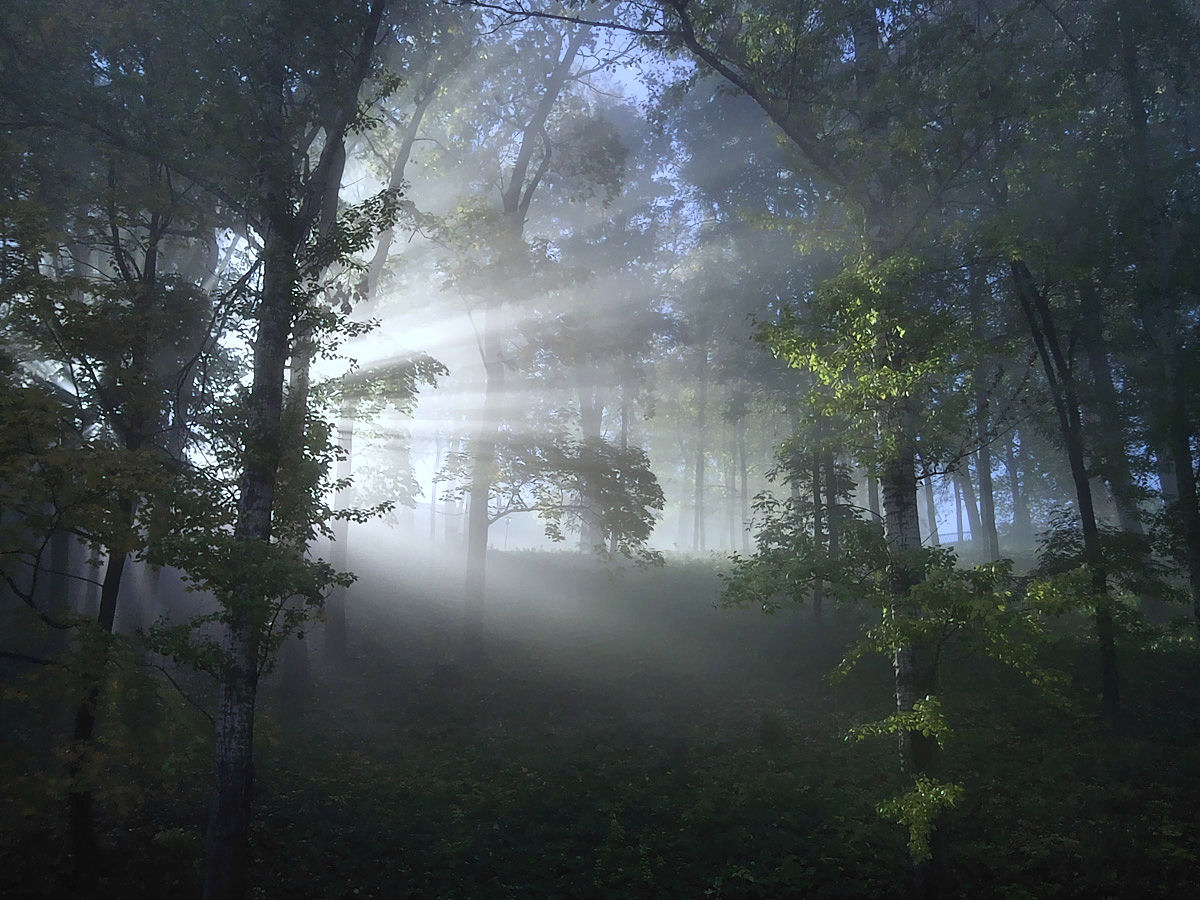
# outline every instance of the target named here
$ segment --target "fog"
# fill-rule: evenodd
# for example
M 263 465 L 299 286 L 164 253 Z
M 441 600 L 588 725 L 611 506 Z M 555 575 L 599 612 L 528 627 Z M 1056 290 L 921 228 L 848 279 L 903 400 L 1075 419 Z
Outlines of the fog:
M 1196 4 L 1171 3 L 1152 14 L 1119 3 L 431 2 L 48 3 L 26 0 L 0 15 L 0 766 L 0 895 L 26 897 L 685 897 L 1032 896 L 1196 895 L 1196 624 L 1200 619 L 1200 511 L 1196 475 L 1197 306 Z

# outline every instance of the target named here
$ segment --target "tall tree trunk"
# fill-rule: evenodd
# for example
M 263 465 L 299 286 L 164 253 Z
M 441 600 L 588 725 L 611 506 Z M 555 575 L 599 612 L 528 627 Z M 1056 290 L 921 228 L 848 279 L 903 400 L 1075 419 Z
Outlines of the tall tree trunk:
M 1099 648 L 1102 711 L 1110 721 L 1115 721 L 1119 711 L 1119 688 L 1112 600 L 1107 588 L 1107 574 L 1086 464 L 1081 412 L 1073 370 L 1062 348 L 1049 305 L 1035 284 L 1031 274 L 1022 261 L 1012 263 L 1013 282 L 1050 387 L 1067 452 L 1080 515 L 1085 560 L 1090 574 L 1090 586 L 1095 606 L 1095 621 Z
M 929 530 L 929 542 L 931 547 L 940 547 L 940 535 L 937 514 L 937 509 L 932 482 L 933 474 L 927 474 L 923 488 L 924 499 Z
M 979 482 L 979 514 L 981 529 L 975 544 L 981 561 L 993 562 L 999 559 L 1000 554 L 995 512 L 991 449 L 990 381 L 995 365 L 990 355 L 984 357 L 974 369 L 976 408 L 977 471 Z M 987 288 L 980 266 L 971 266 L 969 274 L 969 285 L 974 337 L 983 344 L 990 339 L 985 306 Z
M 484 355 L 485 388 L 483 409 L 478 430 L 472 444 L 472 470 L 466 526 L 467 553 L 463 635 L 463 655 L 466 662 L 477 662 L 483 651 L 484 612 L 486 589 L 486 561 L 490 519 L 490 498 L 496 462 L 496 450 L 505 380 L 504 364 L 501 358 L 500 305 L 498 299 L 489 299 L 484 312 L 482 347 Z
M 706 342 L 697 356 L 697 379 L 696 444 L 694 464 L 694 492 L 692 548 L 694 552 L 703 553 L 706 549 L 704 500 L 705 486 L 706 423 L 708 384 L 708 348 Z
M 283 382 L 300 278 L 298 258 L 313 228 L 318 227 L 334 181 L 340 181 L 340 170 L 334 171 L 375 47 L 387 0 L 372 0 L 363 21 L 351 67 L 338 86 L 340 96 L 329 99 L 327 118 L 321 122 L 326 142 L 310 175 L 297 188 L 294 169 L 296 149 L 288 135 L 287 29 L 272 21 L 263 51 L 267 80 L 257 172 L 258 206 L 262 217 L 263 275 L 256 315 L 257 332 L 253 345 L 253 377 L 245 411 L 246 432 L 234 539 L 244 543 L 251 557 L 270 542 L 282 435 Z M 265 617 L 266 597 L 251 595 L 227 609 L 223 667 L 215 725 L 214 779 L 205 844 L 204 900 L 241 900 L 246 894 L 249 865 L 253 727 Z
M 472 449 L 472 471 L 467 526 L 467 568 L 465 590 L 463 642 L 465 659 L 478 659 L 483 649 L 483 617 L 486 589 L 486 556 L 490 515 L 489 506 L 504 391 L 504 370 L 501 355 L 503 340 L 497 319 L 502 311 L 502 298 L 493 292 L 486 300 L 482 345 L 485 385 L 484 408 L 481 425 Z M 576 57 L 591 33 L 589 28 L 580 27 L 572 32 L 553 70 L 546 80 L 542 95 L 522 130 L 521 142 L 506 184 L 501 193 L 504 226 L 499 251 L 503 268 L 499 276 L 503 287 L 512 287 L 527 271 L 526 248 L 524 242 L 525 221 L 534 195 L 549 167 L 549 150 L 543 147 L 542 162 L 530 173 L 536 148 L 543 145 L 546 122 L 569 77 Z
M 979 512 L 982 541 L 982 561 L 991 562 L 998 560 L 1000 555 L 995 511 L 991 453 L 988 443 L 982 443 L 977 452 L 976 459 L 980 484 L 979 501 Z
M 1125 423 L 1114 381 L 1109 354 L 1102 332 L 1103 311 L 1100 296 L 1093 285 L 1081 282 L 1079 290 L 1081 304 L 1080 340 L 1087 358 L 1093 386 L 1097 425 L 1092 434 L 1092 442 L 1098 449 L 1104 476 L 1116 513 L 1119 528 L 1136 542 L 1139 573 L 1150 570 L 1149 548 L 1137 503 L 1137 492 L 1125 446 Z M 1161 611 L 1150 585 L 1138 574 L 1139 606 L 1144 615 L 1158 615 Z
M 887 545 L 892 557 L 888 585 L 892 600 L 886 615 L 894 618 L 908 615 L 907 600 L 910 591 L 921 579 L 920 571 L 911 567 L 910 556 L 921 547 L 918 508 L 914 422 L 910 399 L 897 401 L 897 408 L 889 412 L 888 433 L 895 435 L 896 447 L 893 456 L 884 462 L 881 481 Z M 933 669 L 926 649 L 912 643 L 896 647 L 893 656 L 896 707 L 899 712 L 911 712 L 914 703 L 933 689 Z M 903 772 L 914 775 L 929 774 L 936 756 L 936 741 L 931 737 L 906 729 L 899 732 L 898 743 L 900 766 Z
M 1167 509 L 1179 501 L 1180 496 L 1173 461 L 1170 455 L 1159 452 L 1155 454 L 1156 472 L 1159 480 L 1160 494 L 1162 506 Z
M 1097 427 L 1091 437 L 1101 459 L 1104 477 L 1112 497 L 1121 530 L 1140 539 L 1146 536 L 1137 505 L 1136 488 L 1125 447 L 1125 418 L 1120 407 L 1109 354 L 1101 329 L 1103 312 L 1100 295 L 1092 284 L 1080 283 L 1079 288 L 1081 307 L 1079 338 L 1087 359 L 1093 385 Z
M 738 516 L 737 508 L 738 502 L 735 473 L 736 463 L 736 442 L 730 429 L 726 446 L 727 452 L 723 461 L 724 475 L 725 512 L 727 530 L 727 547 L 731 553 L 737 549 Z
M 982 558 L 984 545 L 982 537 L 983 530 L 973 484 L 971 480 L 968 466 L 965 464 L 954 470 L 953 477 L 963 505 L 965 507 L 968 525 L 971 535 L 971 544 L 973 555 Z
M 110 548 L 102 584 L 96 624 L 103 638 L 96 644 L 100 659 L 91 661 L 95 675 L 75 713 L 69 774 L 71 786 L 68 796 L 68 818 L 74 861 L 76 889 L 85 892 L 92 889 L 89 884 L 95 873 L 99 850 L 95 826 L 93 793 L 90 781 L 95 773 L 86 773 L 78 763 L 87 756 L 95 733 L 97 708 L 108 665 L 108 636 L 113 633 L 122 578 L 128 559 L 128 552 L 118 546 Z M 122 523 L 132 530 L 134 502 L 123 497 L 117 504 Z
M 839 496 L 836 457 L 833 451 L 828 451 L 825 456 L 825 503 L 827 530 L 827 552 L 829 559 L 833 562 L 837 562 L 840 557 L 840 536 L 842 512 Z
M 1033 544 L 1033 531 L 1028 499 L 1021 483 L 1018 459 L 1014 444 L 1019 438 L 1016 430 L 1005 443 L 1006 464 L 1012 501 L 1013 515 L 1012 540 L 1017 547 L 1026 548 Z
M 746 425 L 745 416 L 738 420 L 737 444 L 739 479 L 739 501 L 741 540 L 741 549 L 744 554 L 750 553 L 750 529 L 748 523 L 750 504 L 750 500 L 748 492 L 748 474 L 746 436 Z
M 576 388 L 580 406 L 580 418 L 581 434 L 585 441 L 600 441 L 603 436 L 603 419 L 604 405 L 600 398 L 600 392 L 596 376 L 596 360 L 589 354 L 580 354 L 576 361 L 575 372 Z M 594 497 L 582 497 L 584 509 L 581 515 L 580 540 L 579 549 L 583 552 L 594 551 L 603 544 L 603 534 L 598 522 L 599 516 L 595 509 L 601 501 Z M 582 343 L 587 344 L 587 337 L 583 334 Z
M 1155 410 L 1161 447 L 1173 464 L 1179 501 L 1173 506 L 1186 550 L 1185 561 L 1196 624 L 1200 628 L 1200 508 L 1191 443 L 1194 429 L 1188 402 L 1194 391 L 1188 378 L 1188 348 L 1185 344 L 1171 284 L 1173 247 L 1166 190 L 1158 184 L 1152 162 L 1148 112 L 1143 90 L 1135 24 L 1151 11 L 1133 4 L 1117 7 L 1122 56 L 1122 73 L 1126 94 L 1128 120 L 1132 138 L 1129 143 L 1140 221 L 1134 233 L 1141 288 L 1137 293 L 1143 328 L 1153 348 L 1161 387 L 1161 402 Z
M 327 660 L 336 665 L 344 664 L 348 658 L 347 647 L 347 589 L 341 585 L 335 585 L 331 590 L 325 604 L 326 619 L 323 650 Z M 341 411 L 338 423 L 338 445 L 342 451 L 337 463 L 335 473 L 337 482 L 343 482 L 350 477 L 353 471 L 353 442 L 357 405 L 352 400 Z M 346 571 L 348 558 L 349 519 L 337 518 L 332 523 L 332 541 L 330 549 L 330 565 L 338 571 Z M 339 511 L 348 508 L 347 489 L 339 488 L 334 495 L 334 508 Z
M 813 528 L 814 550 L 819 554 L 826 546 L 824 505 L 822 487 L 822 456 L 814 452 L 809 461 L 811 481 L 811 500 L 813 512 Z M 813 581 L 812 597 L 813 617 L 816 624 L 821 625 L 823 616 L 824 582 L 818 578 Z

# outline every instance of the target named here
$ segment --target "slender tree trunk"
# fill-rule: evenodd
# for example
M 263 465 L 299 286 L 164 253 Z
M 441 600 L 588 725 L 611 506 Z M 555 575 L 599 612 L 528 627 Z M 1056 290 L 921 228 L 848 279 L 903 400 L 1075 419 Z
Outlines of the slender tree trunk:
M 885 535 L 892 559 L 888 585 L 893 600 L 887 612 L 890 617 L 902 617 L 909 614 L 906 608 L 908 594 L 920 580 L 920 572 L 910 565 L 910 556 L 921 547 L 917 494 L 915 438 L 910 400 L 902 400 L 890 414 L 889 433 L 896 435 L 896 449 L 892 458 L 885 461 L 881 480 L 885 521 Z M 933 689 L 933 669 L 927 651 L 915 643 L 898 646 L 893 655 L 896 707 L 899 712 L 912 711 L 914 703 Z M 898 737 L 900 767 L 903 772 L 913 775 L 929 774 L 936 756 L 936 740 L 916 732 L 902 729 Z
M 825 485 L 826 493 L 825 502 L 827 529 L 827 552 L 829 559 L 833 562 L 837 562 L 840 557 L 840 535 L 842 512 L 839 496 L 836 458 L 833 452 L 828 452 L 825 457 Z
M 983 443 L 977 453 L 977 470 L 980 482 L 979 505 L 979 513 L 982 539 L 983 562 L 995 562 L 1000 556 L 995 511 L 991 453 L 988 445 Z
M 879 489 L 879 482 L 873 475 L 867 474 L 868 507 L 874 521 L 882 521 L 882 516 Z
M 496 445 L 501 414 L 500 406 L 504 390 L 504 367 L 500 356 L 499 301 L 490 299 L 484 313 L 483 340 L 485 383 L 484 404 L 478 431 L 472 443 L 472 471 L 466 527 L 467 553 L 463 636 L 463 654 L 466 662 L 477 662 L 483 651 L 484 612 L 486 589 L 486 561 L 490 519 L 489 503 L 496 459 Z
M 820 453 L 814 453 L 809 462 L 811 481 L 811 500 L 813 511 L 813 527 L 814 549 L 819 553 L 826 548 L 825 520 L 822 490 L 822 459 Z M 814 578 L 812 593 L 813 619 L 817 626 L 821 624 L 823 616 L 824 581 Z
M 968 468 L 965 464 L 954 471 L 953 477 L 964 506 L 971 535 L 971 544 L 973 555 L 979 557 L 983 555 L 984 542 L 982 537 L 983 529 L 977 504 L 973 484 L 971 480 Z
M 105 570 L 96 622 L 102 637 L 96 648 L 101 658 L 92 661 L 96 675 L 76 709 L 73 728 L 70 773 L 71 786 L 68 797 L 69 831 L 73 848 L 76 889 L 86 892 L 97 867 L 99 849 L 95 826 L 93 793 L 90 781 L 96 773 L 86 773 L 78 763 L 87 756 L 95 733 L 97 707 L 108 666 L 108 650 L 107 639 L 113 632 L 122 578 L 128 559 L 128 553 L 119 548 L 111 548 Z M 117 502 L 121 517 L 132 528 L 134 504 L 127 498 Z
M 937 510 L 932 481 L 933 476 L 930 474 L 926 477 L 923 489 L 929 532 L 929 544 L 934 547 L 940 547 L 940 535 L 937 514 Z
M 1087 359 L 1093 385 L 1097 424 L 1091 439 L 1098 449 L 1103 465 L 1105 480 L 1112 496 L 1120 530 L 1143 539 L 1145 534 L 1136 500 L 1136 488 L 1125 447 L 1125 418 L 1120 406 L 1108 350 L 1101 329 L 1103 312 L 1100 295 L 1091 284 L 1081 283 L 1078 288 L 1081 302 L 1080 340 Z
M 429 510 L 429 538 L 431 543 L 436 542 L 437 532 L 437 522 L 436 513 L 438 498 L 438 483 L 436 475 L 442 465 L 443 455 L 443 436 L 439 430 L 435 435 L 435 454 L 433 470 L 435 478 L 431 480 Z
M 744 554 L 749 554 L 751 549 L 749 524 L 750 502 L 748 490 L 748 474 L 746 436 L 746 423 L 744 417 L 738 420 L 738 441 L 737 445 L 739 478 L 739 500 L 741 539 L 741 549 Z
M 467 565 L 464 612 L 464 655 L 467 660 L 478 659 L 483 651 L 483 616 L 486 588 L 486 556 L 490 515 L 489 506 L 504 391 L 504 371 L 501 353 L 503 338 L 500 333 L 498 317 L 502 310 L 502 299 L 493 292 L 487 299 L 482 347 L 486 383 L 482 422 L 472 450 L 472 472 L 467 527 Z M 571 34 L 553 70 L 547 78 L 542 95 L 522 131 L 521 141 L 507 183 L 501 193 L 504 226 L 499 253 L 502 260 L 501 287 L 512 287 L 527 273 L 526 247 L 524 241 L 525 221 L 533 196 L 549 168 L 549 151 L 544 146 L 544 129 L 551 112 L 568 79 L 576 57 L 591 33 L 588 27 L 579 27 Z M 537 147 L 544 148 L 541 163 L 530 173 Z
M 1149 12 L 1134 4 L 1117 7 L 1122 51 L 1122 75 L 1127 96 L 1127 115 L 1132 138 L 1129 143 L 1134 180 L 1141 213 L 1135 234 L 1141 284 L 1137 293 L 1143 328 L 1153 348 L 1161 386 L 1161 402 L 1156 409 L 1161 448 L 1173 463 L 1179 500 L 1174 506 L 1186 550 L 1185 561 L 1196 624 L 1200 628 L 1200 508 L 1191 443 L 1194 429 L 1188 403 L 1195 390 L 1189 380 L 1188 348 L 1184 343 L 1171 282 L 1173 242 L 1167 211 L 1166 189 L 1159 185 L 1151 158 L 1151 139 L 1135 27 Z
M 703 553 L 706 549 L 704 495 L 705 487 L 706 424 L 708 383 L 708 349 L 706 343 L 697 357 L 697 380 L 696 445 L 694 467 L 694 519 L 692 539 L 692 548 L 694 552 Z
M 336 665 L 344 664 L 348 658 L 347 647 L 347 622 L 346 618 L 347 588 L 336 584 L 329 593 L 325 606 L 324 654 L 327 660 Z M 337 482 L 342 482 L 351 477 L 353 470 L 353 443 L 357 405 L 351 401 L 342 409 L 337 428 L 338 442 L 342 455 L 337 461 L 335 473 Z M 331 524 L 333 534 L 330 550 L 330 565 L 338 571 L 346 571 L 348 558 L 348 541 L 350 524 L 347 519 L 337 518 Z M 334 495 L 334 510 L 344 510 L 348 507 L 347 489 L 337 489 Z
M 1080 516 L 1085 560 L 1090 574 L 1090 585 L 1095 606 L 1095 621 L 1100 654 L 1101 707 L 1108 721 L 1115 721 L 1119 711 L 1119 687 L 1112 600 L 1107 588 L 1107 573 L 1101 547 L 1091 488 L 1086 465 L 1081 412 L 1072 368 L 1062 348 L 1048 303 L 1037 287 L 1027 267 L 1020 260 L 1012 265 L 1014 285 L 1051 389 L 1070 464 Z
M 1156 470 L 1159 480 L 1161 500 L 1162 506 L 1168 509 L 1179 500 L 1178 484 L 1172 458 L 1168 455 L 1161 452 L 1155 454 Z
M 575 378 L 580 407 L 581 434 L 585 441 L 600 441 L 603 436 L 603 414 L 604 406 L 600 399 L 596 375 L 596 361 L 588 355 L 580 354 L 575 367 Z M 603 544 L 603 535 L 598 523 L 596 508 L 600 501 L 594 497 L 582 497 L 584 510 L 581 516 L 580 539 L 579 548 L 581 552 L 591 552 Z M 583 335 L 582 342 L 587 344 L 587 336 Z
M 1032 524 L 1027 496 L 1022 487 L 1017 455 L 1014 444 L 1018 439 L 1018 432 L 1014 431 L 1005 444 L 1006 464 L 1012 500 L 1013 516 L 1013 527 L 1012 534 L 1014 545 L 1025 549 L 1033 544 Z

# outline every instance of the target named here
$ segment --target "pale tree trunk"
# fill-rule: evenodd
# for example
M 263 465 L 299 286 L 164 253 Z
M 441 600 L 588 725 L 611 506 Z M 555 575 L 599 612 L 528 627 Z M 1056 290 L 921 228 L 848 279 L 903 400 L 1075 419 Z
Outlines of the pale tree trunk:
M 1006 459 L 1005 464 L 1008 472 L 1013 511 L 1013 528 L 1012 535 L 1014 543 L 1017 547 L 1026 548 L 1033 544 L 1032 522 L 1026 493 L 1021 483 L 1018 456 L 1013 444 L 1020 439 L 1015 430 L 1005 444 Z
M 982 443 L 976 455 L 976 466 L 980 484 L 979 499 L 979 514 L 982 540 L 980 545 L 981 549 L 981 560 L 985 562 L 993 562 L 999 559 L 998 529 L 996 525 L 991 454 L 988 444 Z
M 486 563 L 490 518 L 489 502 L 496 458 L 496 444 L 501 416 L 500 407 L 504 393 L 505 375 L 500 351 L 501 343 L 499 322 L 500 302 L 490 298 L 484 310 L 482 346 L 485 359 L 485 393 L 479 428 L 472 442 L 471 480 L 466 525 L 466 547 L 467 551 L 463 636 L 463 657 L 470 662 L 477 661 L 483 651 L 484 612 L 486 589 Z
M 436 541 L 437 533 L 437 522 L 436 513 L 438 498 L 438 483 L 436 475 L 442 464 L 443 454 L 443 437 L 439 430 L 435 435 L 435 456 L 433 470 L 435 477 L 431 482 L 430 491 L 429 514 L 429 538 L 431 543 Z
M 331 590 L 325 604 L 326 620 L 324 635 L 324 655 L 331 662 L 342 665 L 347 659 L 347 621 L 346 616 L 347 588 L 336 584 Z M 342 409 L 338 424 L 338 443 L 342 454 L 337 463 L 335 473 L 337 481 L 341 482 L 350 477 L 353 471 L 353 441 L 357 405 L 351 401 Z M 333 532 L 330 550 L 330 563 L 337 571 L 345 571 L 347 567 L 350 524 L 347 519 L 337 518 L 331 524 Z M 344 510 L 349 506 L 346 489 L 337 489 L 334 496 L 334 510 Z
M 952 477 L 955 506 L 956 520 L 956 544 L 961 546 L 965 539 L 963 524 L 963 509 L 962 505 L 963 501 L 960 482 L 956 471 Z
M 984 562 L 994 562 L 1000 558 L 998 534 L 995 513 L 991 450 L 990 380 L 994 369 L 994 361 L 987 356 L 975 367 L 976 419 L 976 437 L 978 445 L 976 456 L 979 485 L 979 513 L 981 529 L 976 547 L 979 558 Z M 974 336 L 982 343 L 989 338 L 984 308 L 986 287 L 981 269 L 976 265 L 970 268 L 969 284 Z
M 728 531 L 728 547 L 731 552 L 737 548 L 737 536 L 739 524 L 738 505 L 738 499 L 735 470 L 736 464 L 736 444 L 731 431 L 728 436 L 727 453 L 724 463 L 725 477 L 725 494 L 726 516 Z
M 312 327 L 310 323 L 303 323 L 296 330 L 283 417 L 283 448 L 279 467 L 285 471 L 298 468 L 304 454 L 305 430 L 311 375 L 311 364 L 314 351 Z M 286 636 L 279 650 L 279 675 L 284 689 L 299 698 L 311 695 L 314 686 L 308 645 L 300 635 Z M 299 557 L 305 553 L 304 545 L 292 548 Z
M 750 530 L 748 522 L 750 514 L 750 500 L 748 490 L 748 472 L 746 438 L 746 423 L 744 417 L 738 420 L 738 438 L 737 449 L 738 455 L 740 512 L 741 520 L 740 524 L 741 532 L 741 549 L 744 554 L 748 554 L 751 550 L 750 537 Z
M 929 541 L 931 547 L 941 547 L 937 509 L 932 482 L 933 478 L 932 474 L 927 474 L 923 488 L 923 491 L 929 530 Z
M 584 441 L 599 441 L 603 436 L 603 419 L 604 405 L 600 397 L 600 391 L 596 376 L 596 360 L 587 353 L 580 352 L 575 365 L 575 379 L 580 411 L 580 429 Z M 592 552 L 602 545 L 603 535 L 598 524 L 598 515 L 594 508 L 600 501 L 595 497 L 580 497 L 584 508 L 581 514 L 579 548 L 581 552 Z M 581 337 L 581 343 L 586 345 L 588 337 L 584 333 Z
M 825 549 L 826 542 L 824 505 L 822 487 L 822 462 L 820 453 L 814 453 L 809 461 L 811 481 L 811 499 L 813 514 L 813 532 L 814 548 L 818 554 Z M 813 618 L 817 625 L 821 624 L 823 616 L 824 582 L 818 578 L 813 581 L 812 596 Z
M 983 537 L 983 529 L 973 484 L 970 477 L 969 466 L 965 464 L 954 470 L 953 477 L 965 509 L 971 537 L 972 555 L 978 558 L 982 558 L 986 547 Z

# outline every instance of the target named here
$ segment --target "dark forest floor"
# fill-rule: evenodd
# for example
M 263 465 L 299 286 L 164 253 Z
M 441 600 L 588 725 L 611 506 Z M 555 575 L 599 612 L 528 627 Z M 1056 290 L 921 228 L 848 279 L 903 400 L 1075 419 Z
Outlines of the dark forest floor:
M 341 668 L 326 667 L 312 639 L 314 685 L 306 690 L 273 675 L 264 686 L 258 724 L 258 784 L 253 843 L 256 898 L 443 897 L 895 897 L 908 882 L 906 833 L 877 815 L 876 806 L 903 789 L 888 738 L 850 744 L 842 738 L 850 725 L 885 714 L 891 702 L 887 661 L 869 661 L 836 686 L 825 678 L 860 624 L 852 610 L 832 611 L 818 627 L 807 609 L 766 617 L 757 611 L 714 609 L 719 586 L 711 565 L 699 562 L 621 573 L 562 554 L 496 554 L 486 656 L 472 667 L 458 661 L 459 611 L 437 600 L 453 590 L 453 569 L 418 589 L 367 575 L 351 597 L 351 660 Z M 1200 897 L 1200 682 L 1193 648 L 1123 647 L 1126 720 L 1119 734 L 1108 733 L 1093 716 L 1091 647 L 1065 636 L 1050 651 L 1071 680 L 1078 703 L 1060 710 L 1018 679 L 978 659 L 947 659 L 945 708 L 956 728 L 942 756 L 943 777 L 964 783 L 967 795 L 942 826 L 940 882 L 946 897 Z M 88 896 L 195 897 L 208 763 L 203 731 L 194 727 L 159 730 L 167 755 L 114 767 L 113 779 L 133 785 L 105 796 L 107 867 Z M 0 831 L 0 897 L 66 897 L 69 860 L 54 805 L 62 800 L 53 764 L 23 757 L 27 722 L 6 738 L 6 809 L 23 816 Z M 5 708 L 20 711 L 10 689 Z

